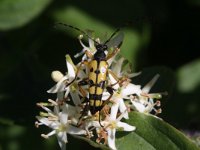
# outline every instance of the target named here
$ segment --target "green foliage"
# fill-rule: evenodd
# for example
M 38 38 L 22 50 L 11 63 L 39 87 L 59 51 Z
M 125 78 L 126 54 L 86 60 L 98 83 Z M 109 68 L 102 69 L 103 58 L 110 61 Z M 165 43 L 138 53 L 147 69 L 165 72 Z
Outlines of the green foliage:
M 129 115 L 129 119 L 125 121 L 129 124 L 137 127 L 135 131 L 131 132 L 122 132 L 124 131 L 117 132 L 116 145 L 118 150 L 130 150 L 134 149 L 139 150 L 161 150 L 165 149 L 180 150 L 199 150 L 199 148 L 188 138 L 182 133 L 175 128 L 170 125 L 162 120 L 161 118 L 157 118 L 153 116 L 140 113 L 136 112 L 131 112 Z M 96 147 L 98 147 L 102 149 L 109 149 L 104 146 L 105 145 L 95 143 L 90 140 L 86 138 L 80 137 L 76 137 L 86 141 L 92 145 Z
M 139 149 L 143 150 L 144 149 L 160 150 L 167 149 L 180 150 L 178 149 L 185 150 L 198 150 L 199 148 L 191 141 L 179 131 L 170 125 L 158 118 L 151 116 L 135 112 L 131 112 L 129 117 L 131 118 L 127 121 L 127 122 L 132 125 L 136 125 L 134 126 L 138 127 L 135 132 L 128 133 L 125 137 L 118 138 L 117 142 L 117 146 L 119 150 L 135 149 L 139 150 Z
M 138 127 L 135 132 L 136 133 L 131 133 L 126 135 L 125 138 L 119 138 L 119 140 L 117 140 L 119 150 L 125 149 L 129 150 L 134 149 L 138 149 L 136 150 L 143 149 L 153 149 L 157 150 L 170 149 L 176 150 L 180 149 L 185 150 L 198 150 L 197 146 L 193 143 L 184 135 L 179 131 L 165 122 L 159 119 L 152 116 L 150 116 L 143 114 L 134 112 L 130 114 L 130 118 L 127 122 Z
M 39 15 L 51 1 L 51 0 L 11 0 L 1 0 L 0 3 L 0 30 L 7 30 L 20 27 L 26 24 L 31 21 Z
M 194 90 L 199 86 L 200 82 L 200 60 L 198 60 L 200 59 L 196 60 L 188 64 L 183 66 L 178 70 L 177 74 L 178 78 L 177 76 L 178 82 L 178 90 L 180 90 L 182 92 L 188 92 L 188 93 Z

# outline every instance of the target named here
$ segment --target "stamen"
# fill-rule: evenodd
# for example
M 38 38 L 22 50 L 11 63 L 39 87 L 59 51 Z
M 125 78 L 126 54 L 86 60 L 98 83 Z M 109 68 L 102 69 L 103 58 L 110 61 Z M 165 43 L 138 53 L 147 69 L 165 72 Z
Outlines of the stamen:
M 82 34 L 78 36 L 78 38 L 79 40 L 83 39 L 83 35 Z
M 49 115 L 49 114 L 45 112 L 41 112 L 39 113 L 41 117 L 48 117 Z
M 41 133 L 41 137 L 42 137 L 46 139 L 50 138 L 49 137 L 48 135 L 42 134 Z
M 129 78 L 132 78 L 137 76 L 141 74 L 141 72 L 137 72 L 139 73 L 131 73 L 127 75 Z
M 160 107 L 161 105 L 161 103 L 158 99 L 155 103 L 156 106 Z
M 51 99 L 48 99 L 49 102 L 55 106 L 58 106 L 58 103 Z
M 81 52 L 74 55 L 75 58 L 77 58 L 84 54 L 85 52 L 83 49 Z
M 162 108 L 158 109 L 156 113 L 158 113 L 156 114 L 162 113 L 162 109 L 160 109 Z
M 100 43 L 100 39 L 98 38 L 97 38 L 94 40 L 98 43 Z
M 79 41 L 81 45 L 84 49 L 87 48 L 83 43 L 81 39 L 79 39 Z
M 37 120 L 35 123 L 36 128 L 39 128 L 40 125 L 43 125 L 43 123 L 38 122 Z
M 57 133 L 56 132 L 55 130 L 51 131 L 50 133 L 46 134 L 41 134 L 42 137 L 46 139 L 47 139 L 51 136 Z
M 51 116 L 47 118 L 49 119 L 47 120 L 52 121 L 58 121 L 60 119 L 56 116 Z

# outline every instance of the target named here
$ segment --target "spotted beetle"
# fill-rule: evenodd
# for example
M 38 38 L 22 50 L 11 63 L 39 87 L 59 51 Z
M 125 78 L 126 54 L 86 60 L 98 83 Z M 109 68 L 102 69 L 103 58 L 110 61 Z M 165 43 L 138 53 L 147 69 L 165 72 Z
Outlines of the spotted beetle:
M 89 58 L 80 64 L 85 64 L 88 68 L 89 72 L 88 77 L 82 80 L 78 83 L 79 89 L 85 99 L 87 99 L 89 103 L 89 109 L 92 115 L 93 115 L 102 110 L 104 103 L 102 99 L 102 96 L 105 88 L 110 94 L 110 95 L 106 101 L 110 100 L 113 94 L 113 90 L 112 85 L 108 86 L 106 86 L 107 79 L 109 71 L 109 65 L 107 61 L 111 58 L 117 53 L 119 52 L 119 47 L 121 46 L 123 39 L 123 34 L 119 34 L 119 36 L 115 36 L 115 35 L 120 29 L 121 28 L 116 29 L 114 33 L 110 36 L 110 38 L 103 43 L 102 44 L 94 40 L 85 32 L 76 27 L 69 25 L 61 23 L 58 24 L 60 24 L 74 29 L 82 33 L 92 40 L 93 40 L 95 44 L 96 51 L 93 55 L 90 51 L 85 51 L 86 56 Z M 86 93 L 81 86 L 85 86 L 83 85 L 88 85 L 89 98 L 87 98 Z M 106 54 L 105 51 L 108 51 L 108 48 L 114 46 L 114 50 L 110 54 Z M 75 78 L 75 79 L 69 83 L 68 82 L 67 86 L 75 81 L 77 74 Z M 79 69 L 76 73 L 78 74 Z M 100 122 L 100 117 L 99 120 Z

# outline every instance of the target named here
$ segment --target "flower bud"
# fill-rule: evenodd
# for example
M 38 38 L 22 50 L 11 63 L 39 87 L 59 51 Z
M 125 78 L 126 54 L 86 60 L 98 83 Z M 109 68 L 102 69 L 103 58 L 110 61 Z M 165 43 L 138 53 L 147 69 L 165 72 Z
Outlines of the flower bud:
M 58 82 L 62 79 L 64 75 L 59 71 L 53 71 L 51 74 L 52 79 L 56 82 Z

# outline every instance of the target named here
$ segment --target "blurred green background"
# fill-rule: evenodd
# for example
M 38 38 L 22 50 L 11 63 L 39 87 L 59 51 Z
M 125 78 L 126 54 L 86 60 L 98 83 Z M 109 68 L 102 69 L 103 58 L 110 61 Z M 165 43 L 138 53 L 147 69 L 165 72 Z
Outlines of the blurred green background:
M 107 37 L 118 27 L 127 22 L 133 22 L 121 31 L 126 35 L 121 49 L 124 56 L 133 63 L 134 72 L 143 70 L 143 74 L 139 77 L 133 79 L 133 83 L 145 85 L 157 72 L 162 75 L 151 92 L 159 92 L 168 91 L 169 95 L 161 99 L 163 112 L 160 116 L 178 129 L 196 132 L 200 130 L 200 57 L 199 53 L 200 47 L 200 29 L 200 2 L 197 0 L 174 1 L 170 0 L 157 1 L 129 0 L 118 1 L 114 0 L 91 1 L 87 0 L 83 1 L 73 0 L 64 1 L 59 0 L 55 1 L 51 0 L 0 0 L 0 150 L 26 150 L 45 149 L 52 150 L 59 149 L 57 142 L 54 137 L 46 141 L 40 137 L 40 133 L 46 133 L 50 130 L 43 128 L 36 129 L 34 126 L 35 117 L 41 110 L 34 105 L 40 101 L 45 101 L 49 98 L 56 97 L 45 92 L 54 85 L 50 75 L 53 70 L 59 70 L 66 73 L 65 58 L 65 54 L 69 53 L 72 56 L 82 49 L 77 39 L 78 33 L 68 28 L 60 30 L 54 27 L 55 23 L 60 22 L 70 24 L 83 29 L 91 29 L 95 31 L 96 35 L 102 38 Z M 67 148 L 80 149 L 84 147 L 88 149 L 94 149 L 86 143 L 70 138 Z M 76 58 L 75 62 L 79 62 Z

